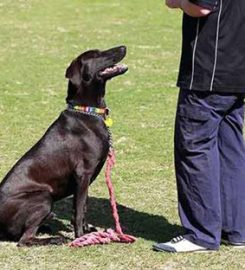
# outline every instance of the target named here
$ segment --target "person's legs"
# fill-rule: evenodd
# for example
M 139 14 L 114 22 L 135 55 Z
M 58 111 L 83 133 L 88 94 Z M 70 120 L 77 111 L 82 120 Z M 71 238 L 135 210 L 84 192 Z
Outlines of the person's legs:
M 221 191 L 222 225 L 223 233 L 230 243 L 238 244 L 242 242 L 245 246 L 245 145 L 243 135 L 244 111 L 244 95 L 240 95 L 233 107 L 226 115 L 221 123 L 218 135 L 219 140 L 220 162 L 220 173 Z
M 217 113 L 217 109 L 218 97 L 210 93 L 185 90 L 181 90 L 180 92 L 176 117 L 175 134 L 175 167 L 178 193 L 179 211 L 180 218 L 183 226 L 186 230 L 185 238 L 194 243 L 210 249 L 216 249 L 220 246 L 221 228 L 221 223 L 220 184 L 219 154 L 217 141 L 218 135 L 219 125 L 222 119 L 222 114 Z M 221 102 L 219 106 L 222 113 L 224 109 Z
M 223 125 L 223 121 L 237 102 L 238 95 L 226 94 L 220 94 L 208 92 L 201 92 L 189 90 L 180 90 L 176 116 L 175 135 L 175 166 L 177 183 L 179 207 L 179 213 L 182 224 L 186 231 L 185 237 L 178 237 L 169 242 L 156 244 L 152 247 L 156 250 L 181 252 L 188 251 L 198 251 L 204 248 L 214 250 L 219 248 L 221 238 L 222 222 L 220 175 L 220 162 L 222 162 L 220 155 L 220 149 L 221 145 L 218 141 L 220 136 L 220 126 Z

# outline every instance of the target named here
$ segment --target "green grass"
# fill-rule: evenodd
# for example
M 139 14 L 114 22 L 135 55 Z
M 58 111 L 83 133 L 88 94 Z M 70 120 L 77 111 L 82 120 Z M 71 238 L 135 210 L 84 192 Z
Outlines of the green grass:
M 175 85 L 178 68 L 181 39 L 181 12 L 166 10 L 162 1 L 142 0 L 75 0 L 71 1 L 59 0 L 1 0 L 0 5 L 0 166 L 0 178 L 2 178 L 20 156 L 36 142 L 52 122 L 65 107 L 66 83 L 64 72 L 70 61 L 81 52 L 93 48 L 105 49 L 122 44 L 128 45 L 128 52 L 125 62 L 130 67 L 127 74 L 108 83 L 107 92 L 107 104 L 112 110 L 115 124 L 112 129 L 117 157 L 117 165 L 113 173 L 113 177 L 122 225 L 131 233 L 138 237 L 138 241 L 133 245 L 115 244 L 76 249 L 65 246 L 59 247 L 50 246 L 46 247 L 17 248 L 14 243 L 0 242 L 0 269 L 97 269 L 101 270 L 168 269 L 242 269 L 245 262 L 243 251 L 237 251 L 224 246 L 218 252 L 210 254 L 191 254 L 179 255 L 156 253 L 151 250 L 152 244 L 157 241 L 166 241 L 181 230 L 178 217 L 173 160 L 173 129 L 177 92 Z M 103 173 L 90 188 L 89 220 L 98 227 L 109 227 L 113 225 Z M 53 233 L 61 232 L 71 236 L 71 227 L 69 223 L 71 201 L 67 199 L 57 204 L 56 209 L 58 217 L 52 224 Z

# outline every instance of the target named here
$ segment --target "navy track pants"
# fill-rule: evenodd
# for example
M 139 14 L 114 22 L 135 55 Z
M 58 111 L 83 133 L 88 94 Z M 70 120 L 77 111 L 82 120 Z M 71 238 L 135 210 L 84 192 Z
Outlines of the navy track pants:
M 175 164 L 178 194 L 178 199 L 179 213 L 182 225 L 186 230 L 185 238 L 195 243 L 211 249 L 218 249 L 221 241 L 221 233 L 225 233 L 230 241 L 239 242 L 245 242 L 245 145 L 243 135 L 244 109 L 244 98 L 245 94 L 225 94 L 209 92 L 205 92 L 181 89 L 179 95 L 176 117 L 175 130 Z

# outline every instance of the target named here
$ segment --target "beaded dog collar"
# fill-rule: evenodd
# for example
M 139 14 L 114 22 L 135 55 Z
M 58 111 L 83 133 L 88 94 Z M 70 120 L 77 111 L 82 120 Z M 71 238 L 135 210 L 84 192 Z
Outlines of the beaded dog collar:
M 71 107 L 75 110 L 81 111 L 89 113 L 95 113 L 101 115 L 109 115 L 109 109 L 107 108 L 101 108 L 86 106 L 81 106 L 77 105 L 73 107 Z
M 86 106 L 82 106 L 78 105 L 72 106 L 70 103 L 68 106 L 68 109 L 77 111 L 85 114 L 97 116 L 104 117 L 104 121 L 107 127 L 111 127 L 113 123 L 112 119 L 109 116 L 109 112 L 110 112 L 109 108 L 101 108 Z

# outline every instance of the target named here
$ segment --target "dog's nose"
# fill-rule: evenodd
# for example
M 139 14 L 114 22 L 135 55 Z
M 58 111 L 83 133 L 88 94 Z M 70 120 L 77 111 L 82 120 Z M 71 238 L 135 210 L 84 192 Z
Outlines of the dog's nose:
M 122 53 L 126 53 L 127 47 L 123 45 L 121 46 L 120 47 L 121 52 L 122 50 Z

